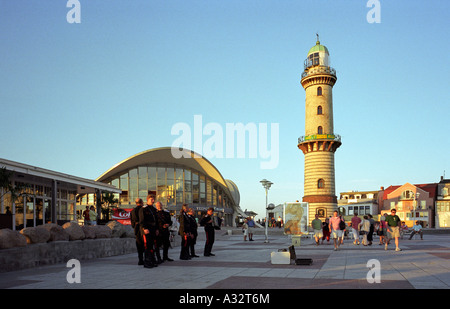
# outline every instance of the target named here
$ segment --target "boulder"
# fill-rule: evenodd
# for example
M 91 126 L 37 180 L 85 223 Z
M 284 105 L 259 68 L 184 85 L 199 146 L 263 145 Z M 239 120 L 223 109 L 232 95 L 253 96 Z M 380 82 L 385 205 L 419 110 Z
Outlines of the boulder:
M 81 240 L 85 238 L 85 235 L 82 228 L 75 222 L 67 222 L 62 226 L 64 229 L 69 235 L 69 240 Z
M 110 221 L 105 225 L 111 229 L 112 233 L 111 237 L 115 238 L 119 238 L 123 236 L 123 233 L 124 235 L 126 231 L 125 230 L 124 225 L 116 221 Z
M 50 239 L 47 241 L 68 241 L 70 238 L 69 234 L 66 231 L 63 227 L 55 223 L 48 223 L 41 226 L 46 229 L 50 232 Z
M 125 232 L 122 236 L 122 237 L 127 238 L 135 238 L 135 236 L 134 229 L 130 226 L 132 225 L 124 225 L 124 228 Z
M 105 225 L 95 225 L 91 227 L 93 228 L 95 232 L 96 238 L 111 238 L 112 236 L 112 229 Z
M 50 231 L 45 228 L 41 226 L 38 226 L 34 227 L 28 227 L 21 230 L 20 233 L 26 237 L 27 241 L 27 243 L 31 244 L 34 243 L 46 243 L 50 238 Z
M 6 228 L 2 229 L 0 229 L 0 249 L 6 249 L 16 247 L 22 247 L 27 245 L 27 238 L 19 232 Z
M 87 225 L 83 225 L 82 228 L 83 231 L 85 235 L 86 240 L 87 239 L 95 239 L 96 237 L 96 233 L 94 227 L 95 226 Z

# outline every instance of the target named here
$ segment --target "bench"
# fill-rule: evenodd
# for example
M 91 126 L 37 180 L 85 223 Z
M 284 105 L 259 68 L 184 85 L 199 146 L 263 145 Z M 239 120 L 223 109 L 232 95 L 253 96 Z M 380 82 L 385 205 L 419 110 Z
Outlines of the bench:
M 400 232 L 401 238 L 402 240 L 404 235 L 409 236 L 410 236 L 413 230 L 411 229 L 407 229 L 409 230 L 404 230 Z

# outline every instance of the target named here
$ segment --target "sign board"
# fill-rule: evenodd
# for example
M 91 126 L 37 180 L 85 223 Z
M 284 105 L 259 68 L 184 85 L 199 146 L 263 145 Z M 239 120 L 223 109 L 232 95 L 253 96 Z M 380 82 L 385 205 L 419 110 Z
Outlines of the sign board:
M 308 234 L 308 203 L 302 202 L 296 202 L 294 203 L 285 203 L 284 206 L 283 216 L 284 226 L 284 234 L 289 235 L 297 235 Z
M 123 209 L 119 208 L 115 208 L 113 209 L 112 220 L 115 220 L 122 224 L 127 225 L 131 225 L 131 220 L 130 218 L 131 212 L 133 209 L 134 208 L 129 208 Z

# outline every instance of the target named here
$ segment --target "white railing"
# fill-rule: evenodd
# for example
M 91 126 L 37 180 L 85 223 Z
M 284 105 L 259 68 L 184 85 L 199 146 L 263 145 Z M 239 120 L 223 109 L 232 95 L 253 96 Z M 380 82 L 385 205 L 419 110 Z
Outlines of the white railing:
M 336 76 L 336 71 L 334 68 L 327 66 L 323 66 L 317 65 L 319 66 L 313 66 L 305 67 L 305 71 L 302 73 L 301 77 L 304 78 L 304 77 L 313 75 L 318 74 L 330 74 L 334 76 Z

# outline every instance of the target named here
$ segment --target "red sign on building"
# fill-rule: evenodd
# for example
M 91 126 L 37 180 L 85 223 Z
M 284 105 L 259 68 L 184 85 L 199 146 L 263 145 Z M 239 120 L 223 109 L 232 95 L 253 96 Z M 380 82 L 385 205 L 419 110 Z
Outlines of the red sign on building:
M 116 208 L 114 209 L 113 210 L 112 219 L 117 221 L 125 225 L 131 225 L 131 220 L 130 218 L 131 212 L 133 209 L 134 208 L 119 209 L 121 208 Z

